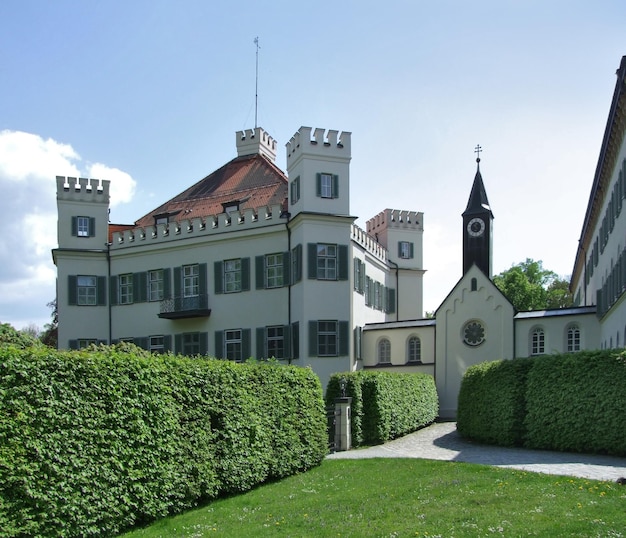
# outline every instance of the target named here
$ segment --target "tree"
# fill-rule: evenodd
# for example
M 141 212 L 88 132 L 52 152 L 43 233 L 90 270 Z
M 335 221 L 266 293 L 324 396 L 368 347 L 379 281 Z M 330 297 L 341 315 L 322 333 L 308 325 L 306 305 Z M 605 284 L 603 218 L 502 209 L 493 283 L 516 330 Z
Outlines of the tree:
M 572 297 L 569 291 L 569 281 L 561 278 L 554 272 L 543 268 L 542 262 L 527 258 L 526 260 L 497 275 L 493 279 L 494 283 L 513 305 L 517 311 L 540 310 L 552 308 L 560 308 L 572 306 Z
M 46 345 L 57 349 L 58 337 L 58 314 L 57 301 L 56 299 L 46 304 L 48 307 L 52 309 L 51 316 L 51 323 L 45 325 L 44 330 L 40 336 L 41 341 Z

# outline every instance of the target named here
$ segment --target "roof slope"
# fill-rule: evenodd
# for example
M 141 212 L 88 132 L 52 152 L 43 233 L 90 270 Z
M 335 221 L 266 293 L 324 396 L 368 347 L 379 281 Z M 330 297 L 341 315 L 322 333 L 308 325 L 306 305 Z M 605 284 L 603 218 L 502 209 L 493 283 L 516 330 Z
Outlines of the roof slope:
M 472 188 L 466 209 L 465 210 L 462 215 L 479 214 L 488 210 L 492 218 L 493 216 L 490 207 L 480 170 L 478 165 Z
M 237 203 L 240 210 L 284 203 L 287 197 L 288 181 L 285 173 L 261 154 L 253 154 L 235 158 L 217 170 L 136 221 L 137 226 L 145 226 L 154 225 L 156 217 L 169 215 L 169 222 L 220 214 L 224 212 L 224 204 Z

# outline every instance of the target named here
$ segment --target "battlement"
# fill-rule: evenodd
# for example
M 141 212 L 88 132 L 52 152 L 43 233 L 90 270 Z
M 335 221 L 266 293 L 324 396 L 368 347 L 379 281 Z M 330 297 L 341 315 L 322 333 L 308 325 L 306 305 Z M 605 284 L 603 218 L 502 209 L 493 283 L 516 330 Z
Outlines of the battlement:
M 340 132 L 336 130 L 327 130 L 320 128 L 313 129 L 309 127 L 302 126 L 293 136 L 286 145 L 287 155 L 287 160 L 294 160 L 300 154 L 311 154 L 323 156 L 324 158 L 333 157 L 337 157 L 347 159 L 351 159 L 351 133 L 346 131 Z
M 249 208 L 244 210 L 208 216 L 204 218 L 199 217 L 163 224 L 135 228 L 113 233 L 111 249 L 129 248 L 137 244 L 152 244 L 163 243 L 183 239 L 199 238 L 224 233 L 245 230 L 286 223 L 286 219 L 281 218 L 282 210 L 282 204 L 271 205 L 255 209 Z
M 373 234 L 379 233 L 383 230 L 390 229 L 397 229 L 423 231 L 423 212 L 386 209 L 367 221 L 366 225 L 368 233 Z
M 359 244 L 369 253 L 381 261 L 387 264 L 388 253 L 387 249 L 382 245 L 372 236 L 354 224 L 352 224 L 351 231 L 351 240 Z
M 106 180 L 79 178 L 74 177 L 56 176 L 57 186 L 57 199 L 60 200 L 108 203 L 109 203 L 109 195 L 110 181 Z
M 259 127 L 254 128 L 236 132 L 236 144 L 238 157 L 259 154 L 266 156 L 274 163 L 276 159 L 276 141 L 265 131 Z

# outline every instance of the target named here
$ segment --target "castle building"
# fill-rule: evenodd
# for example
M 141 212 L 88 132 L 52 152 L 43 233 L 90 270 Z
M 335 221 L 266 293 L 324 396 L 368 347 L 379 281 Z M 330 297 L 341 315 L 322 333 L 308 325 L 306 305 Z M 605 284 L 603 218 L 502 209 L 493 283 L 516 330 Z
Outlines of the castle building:
M 518 313 L 492 282 L 492 244 L 494 218 L 480 170 L 480 158 L 461 223 L 463 238 L 462 267 L 460 279 L 430 319 L 423 318 L 423 212 L 411 210 L 386 209 L 367 221 L 365 230 L 358 227 L 350 213 L 351 132 L 301 127 L 286 145 L 287 173 L 276 167 L 276 141 L 261 128 L 236 133 L 237 157 L 129 226 L 108 223 L 109 181 L 57 176 L 58 247 L 52 251 L 57 270 L 58 340 L 60 348 L 81 348 L 91 343 L 129 341 L 154 352 L 171 351 L 188 355 L 206 354 L 229 360 L 276 358 L 289 364 L 311 367 L 319 376 L 324 388 L 331 373 L 364 369 L 427 373 L 435 377 L 442 417 L 454 418 L 462 375 L 469 366 L 483 361 L 626 345 L 626 216 L 621 211 L 626 179 L 626 149 L 624 143 L 624 111 L 625 57 L 622 61 L 577 253 L 571 285 L 577 299 L 574 308 Z

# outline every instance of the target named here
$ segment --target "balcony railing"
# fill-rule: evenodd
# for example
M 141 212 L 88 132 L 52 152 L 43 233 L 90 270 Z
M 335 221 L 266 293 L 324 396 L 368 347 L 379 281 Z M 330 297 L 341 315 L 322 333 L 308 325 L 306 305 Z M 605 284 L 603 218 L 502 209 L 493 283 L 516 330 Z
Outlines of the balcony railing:
M 209 317 L 212 311 L 208 306 L 208 293 L 195 296 L 187 297 L 173 297 L 162 300 L 160 304 L 160 311 L 157 317 L 168 319 L 177 319 L 203 317 Z

